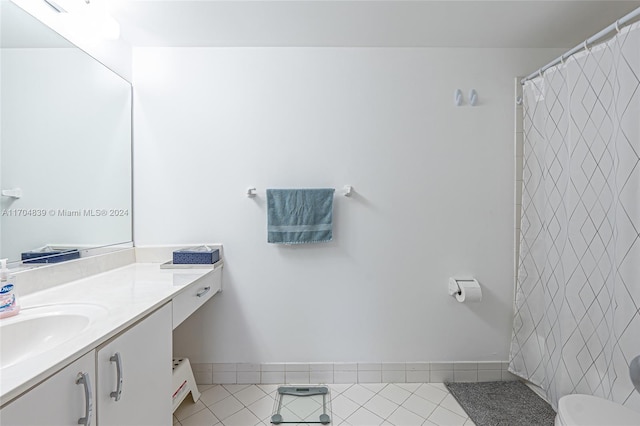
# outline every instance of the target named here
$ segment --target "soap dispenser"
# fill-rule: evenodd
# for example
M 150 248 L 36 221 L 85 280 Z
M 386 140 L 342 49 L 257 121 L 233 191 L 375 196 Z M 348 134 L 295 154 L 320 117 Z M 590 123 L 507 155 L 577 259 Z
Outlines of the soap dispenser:
M 19 314 L 20 307 L 18 301 L 18 297 L 15 285 L 15 276 L 10 274 L 7 265 L 7 259 L 0 259 L 0 319 Z

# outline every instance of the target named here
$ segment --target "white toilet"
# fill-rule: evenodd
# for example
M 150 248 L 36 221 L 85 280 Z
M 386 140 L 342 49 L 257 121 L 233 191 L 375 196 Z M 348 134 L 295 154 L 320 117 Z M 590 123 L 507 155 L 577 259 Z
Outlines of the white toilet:
M 554 424 L 556 426 L 640 426 L 640 413 L 632 410 L 626 407 L 608 400 L 590 395 L 576 394 L 561 397 L 558 403 L 558 412 Z

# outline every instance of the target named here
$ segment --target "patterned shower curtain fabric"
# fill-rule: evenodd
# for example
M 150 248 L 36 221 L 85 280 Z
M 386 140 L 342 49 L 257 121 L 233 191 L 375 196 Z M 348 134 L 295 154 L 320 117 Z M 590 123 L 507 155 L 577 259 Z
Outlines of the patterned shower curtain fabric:
M 524 85 L 524 150 L 522 212 L 520 254 L 509 370 L 542 387 L 555 409 L 560 396 L 575 393 L 591 394 L 609 399 L 640 411 L 640 394 L 635 392 L 628 373 L 629 361 L 640 352 L 640 23 L 621 30 L 613 39 L 574 56 Z

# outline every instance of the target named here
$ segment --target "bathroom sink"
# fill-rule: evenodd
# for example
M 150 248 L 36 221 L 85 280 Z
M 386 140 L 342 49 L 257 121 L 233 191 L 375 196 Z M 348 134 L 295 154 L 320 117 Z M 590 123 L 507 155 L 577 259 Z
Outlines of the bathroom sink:
M 105 317 L 108 312 L 106 308 L 99 305 L 87 304 L 60 304 L 58 305 L 46 305 L 22 309 L 18 315 L 0 320 L 0 369 L 6 368 L 20 361 L 40 354 L 68 341 L 89 328 L 95 320 Z

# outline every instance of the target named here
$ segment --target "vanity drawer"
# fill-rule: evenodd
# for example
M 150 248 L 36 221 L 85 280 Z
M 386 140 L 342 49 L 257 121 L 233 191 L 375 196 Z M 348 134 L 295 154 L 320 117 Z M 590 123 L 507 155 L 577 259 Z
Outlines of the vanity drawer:
M 172 302 L 173 312 L 173 330 L 221 289 L 222 279 L 222 268 L 218 267 L 213 271 L 194 282 L 184 291 L 175 297 Z

